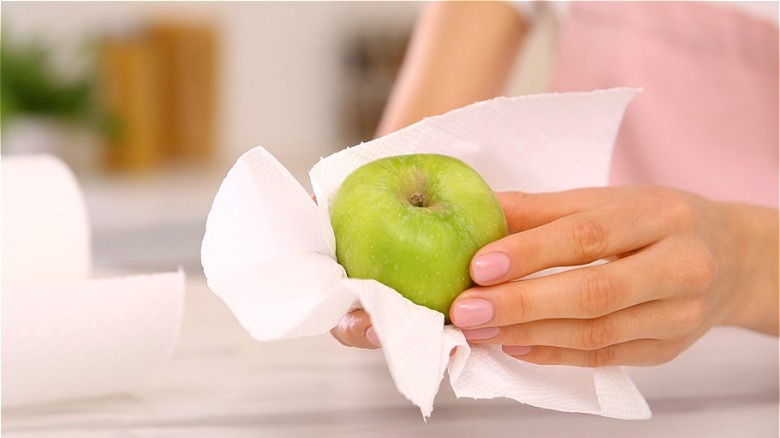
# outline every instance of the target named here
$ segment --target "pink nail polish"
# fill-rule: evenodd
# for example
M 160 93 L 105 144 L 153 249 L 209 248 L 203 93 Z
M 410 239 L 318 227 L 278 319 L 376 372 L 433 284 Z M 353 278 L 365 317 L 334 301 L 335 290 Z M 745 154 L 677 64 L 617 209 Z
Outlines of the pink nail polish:
M 487 323 L 493 319 L 495 313 L 492 303 L 487 300 L 479 298 L 463 299 L 455 303 L 452 310 L 452 323 L 459 327 L 472 327 Z
M 495 252 L 480 255 L 473 260 L 471 264 L 471 274 L 474 281 L 480 284 L 487 283 L 501 278 L 508 274 L 510 267 L 510 262 L 509 258 L 505 253 Z
M 366 331 L 365 334 L 366 339 L 372 344 L 378 347 L 381 347 L 381 344 L 377 335 L 375 331 L 371 325 Z
M 511 356 L 522 356 L 527 355 L 531 351 L 532 347 L 530 346 L 506 346 L 506 345 L 501 348 L 505 353 Z
M 486 328 L 477 329 L 469 330 L 463 330 L 463 333 L 467 340 L 485 340 L 495 338 L 500 332 L 500 328 L 496 327 L 488 327 Z

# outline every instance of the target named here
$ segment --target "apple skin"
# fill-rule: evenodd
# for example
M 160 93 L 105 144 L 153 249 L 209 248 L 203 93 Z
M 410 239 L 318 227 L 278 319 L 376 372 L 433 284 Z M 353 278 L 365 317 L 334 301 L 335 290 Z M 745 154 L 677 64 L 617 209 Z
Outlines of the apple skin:
M 469 272 L 470 261 L 479 248 L 507 235 L 507 223 L 503 210 L 491 188 L 478 173 L 465 163 L 450 156 L 435 154 L 408 154 L 377 159 L 361 166 L 347 176 L 331 201 L 330 215 L 336 241 L 336 258 L 351 278 L 374 279 L 394 289 L 413 302 L 440 312 L 447 316 L 451 304 L 461 292 L 473 285 Z

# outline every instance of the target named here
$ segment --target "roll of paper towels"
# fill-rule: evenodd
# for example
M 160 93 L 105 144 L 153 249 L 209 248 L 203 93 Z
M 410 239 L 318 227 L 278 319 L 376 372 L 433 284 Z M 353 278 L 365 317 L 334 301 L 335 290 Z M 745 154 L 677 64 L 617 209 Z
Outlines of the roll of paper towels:
M 50 155 L 2 157 L 2 286 L 10 285 L 82 279 L 89 278 L 91 263 L 91 248 L 90 231 L 85 201 L 74 175 L 62 161 Z
M 184 293 L 184 272 L 176 272 L 90 280 L 91 262 L 90 230 L 83 195 L 73 174 L 63 162 L 52 156 L 31 156 L 3 157 L 2 166 L 2 407 L 85 398 L 128 392 L 146 385 L 172 355 L 181 322 Z

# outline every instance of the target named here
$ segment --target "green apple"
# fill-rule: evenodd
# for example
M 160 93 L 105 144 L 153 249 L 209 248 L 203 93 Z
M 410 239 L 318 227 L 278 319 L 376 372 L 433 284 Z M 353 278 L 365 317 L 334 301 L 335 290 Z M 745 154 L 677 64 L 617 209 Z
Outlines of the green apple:
M 448 315 L 449 307 L 458 295 L 473 284 L 469 274 L 470 261 L 479 248 L 507 235 L 507 223 L 503 210 L 491 188 L 475 170 L 457 158 L 436 154 L 409 154 L 378 159 L 361 166 L 347 176 L 333 198 L 330 209 L 331 223 L 335 234 L 337 259 L 351 278 L 374 279 L 394 289 L 413 302 Z

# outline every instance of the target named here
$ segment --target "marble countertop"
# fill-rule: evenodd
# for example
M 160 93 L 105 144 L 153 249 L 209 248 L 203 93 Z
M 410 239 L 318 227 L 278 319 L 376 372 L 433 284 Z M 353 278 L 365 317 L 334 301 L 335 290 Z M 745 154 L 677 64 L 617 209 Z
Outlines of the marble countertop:
M 218 437 L 471 437 L 531 436 L 536 437 L 778 437 L 778 339 L 734 329 L 718 328 L 672 362 L 659 367 L 630 369 L 634 379 L 653 410 L 653 418 L 645 421 L 626 421 L 544 410 L 502 399 L 488 400 L 457 399 L 445 379 L 430 419 L 424 422 L 418 409 L 396 391 L 380 352 L 344 348 L 328 336 L 267 343 L 254 342 L 240 326 L 224 304 L 207 289 L 203 276 L 193 275 L 188 278 L 186 303 L 180 339 L 171 361 L 148 385 L 130 394 L 97 399 L 3 410 L 1 434 L 5 437 Z

